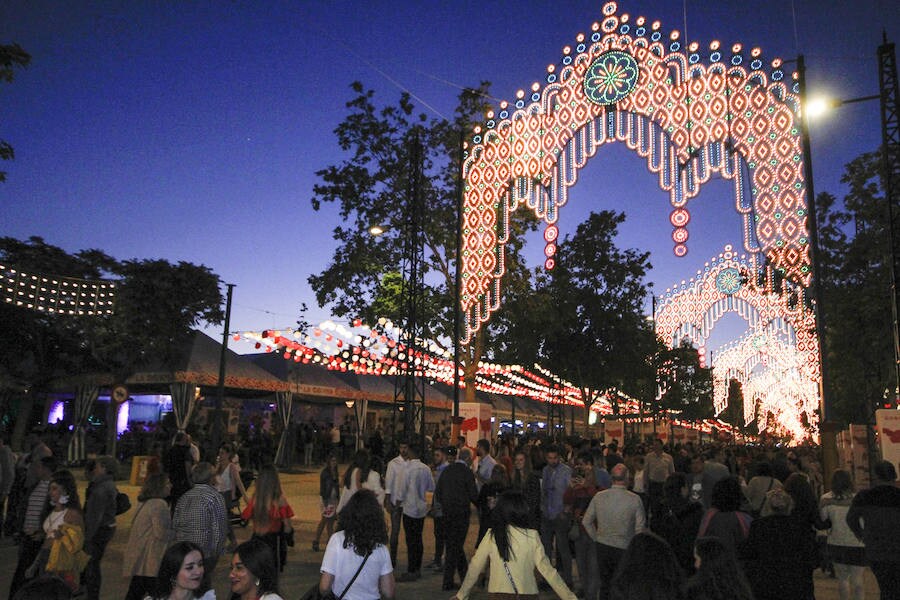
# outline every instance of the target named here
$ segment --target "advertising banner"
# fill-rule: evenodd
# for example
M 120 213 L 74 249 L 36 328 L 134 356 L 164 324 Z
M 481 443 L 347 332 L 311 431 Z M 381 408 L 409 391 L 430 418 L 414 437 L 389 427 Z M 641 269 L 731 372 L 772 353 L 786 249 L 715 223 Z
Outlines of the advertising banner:
M 896 468 L 900 467 L 900 410 L 880 409 L 876 411 L 876 422 L 879 434 L 879 442 L 883 459 L 891 462 Z
M 474 449 L 478 440 L 483 438 L 491 440 L 492 425 L 491 421 L 492 413 L 492 405 L 485 403 L 470 403 L 462 402 L 459 406 L 459 413 L 463 420 L 460 426 L 460 434 L 466 437 L 466 445 Z
M 615 439 L 618 443 L 620 447 L 624 444 L 624 425 L 623 421 L 616 419 L 606 419 L 604 422 L 604 443 L 609 444 Z

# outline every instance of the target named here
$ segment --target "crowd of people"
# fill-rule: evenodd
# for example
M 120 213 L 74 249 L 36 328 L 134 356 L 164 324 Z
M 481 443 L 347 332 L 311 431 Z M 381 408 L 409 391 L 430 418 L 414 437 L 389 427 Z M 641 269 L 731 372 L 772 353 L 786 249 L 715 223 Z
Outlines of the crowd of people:
M 572 440 L 557 444 L 532 435 L 478 441 L 474 447 L 437 435 L 426 440 L 398 440 L 386 463 L 382 445 L 356 450 L 343 470 L 339 466 L 340 444 L 324 456 L 319 479 L 320 512 L 314 538 L 302 542 L 318 553 L 326 535 L 318 591 L 355 598 L 392 598 L 397 585 L 419 580 L 426 569 L 442 574 L 442 588 L 462 600 L 480 587 L 499 597 L 528 597 L 545 588 L 566 599 L 615 600 L 814 599 L 813 572 L 821 568 L 837 579 L 841 600 L 864 599 L 863 573 L 870 568 L 885 599 L 900 595 L 900 497 L 895 466 L 886 461 L 872 465 L 872 487 L 856 492 L 849 472 L 835 470 L 826 486 L 815 449 L 724 446 L 666 448 L 661 440 L 621 448 L 616 441 Z M 282 488 L 278 469 L 269 462 L 259 466 L 249 490 L 236 446 L 230 442 L 202 453 L 189 435 L 179 431 L 150 468 L 133 513 L 120 574 L 130 579 L 126 600 L 215 598 L 209 581 L 227 553 L 232 598 L 278 600 L 278 580 L 295 540 L 294 512 Z M 8 598 L 100 597 L 102 557 L 125 507 L 115 482 L 119 462 L 108 455 L 89 460 L 84 470 L 88 484 L 82 503 L 74 473 L 64 468 L 40 437 L 32 435 L 22 456 L 9 456 L 0 442 L 0 490 L 8 500 L 3 529 L 18 541 L 18 559 Z M 434 555 L 425 557 L 425 522 L 433 519 Z M 237 520 L 247 524 L 251 539 L 239 545 L 231 525 Z M 473 512 L 479 528 L 474 548 L 465 547 Z M 397 557 L 402 534 L 407 556 Z

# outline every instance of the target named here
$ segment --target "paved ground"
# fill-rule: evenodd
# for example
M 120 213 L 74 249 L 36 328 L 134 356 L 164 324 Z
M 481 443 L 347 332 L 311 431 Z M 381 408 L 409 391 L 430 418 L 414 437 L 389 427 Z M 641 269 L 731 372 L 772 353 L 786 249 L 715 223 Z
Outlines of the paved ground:
M 288 561 L 280 582 L 281 591 L 286 600 L 295 600 L 317 581 L 322 552 L 312 553 L 311 543 L 318 520 L 318 472 L 282 474 L 283 487 L 295 512 L 296 546 L 289 549 Z M 131 519 L 136 508 L 137 487 L 120 483 L 118 488 L 132 496 L 133 509 L 118 518 L 118 530 L 106 552 L 102 566 L 103 578 L 102 599 L 123 599 L 129 582 L 120 575 L 123 548 L 127 542 Z M 441 575 L 423 570 L 423 578 L 416 583 L 397 583 L 397 598 L 450 598 L 453 593 L 441 591 Z M 16 562 L 16 548 L 4 540 L 0 544 L 0 597 L 5 597 Z M 230 599 L 226 557 L 222 557 L 212 579 L 219 599 Z M 816 600 L 838 599 L 836 582 L 817 571 L 816 576 Z M 432 521 L 427 519 L 424 532 L 426 564 L 433 558 L 433 544 Z M 467 555 L 471 556 L 477 533 L 477 523 L 473 517 L 466 546 Z M 873 577 L 867 571 L 867 598 L 878 598 L 877 585 Z M 405 567 L 406 549 L 401 535 L 399 553 L 400 573 Z M 236 528 L 238 542 L 249 538 L 249 530 Z M 474 598 L 486 598 L 486 593 L 478 593 Z M 547 593 L 541 597 L 554 598 L 555 594 Z M 84 480 L 79 482 L 83 491 Z M 324 539 L 321 545 L 324 550 Z

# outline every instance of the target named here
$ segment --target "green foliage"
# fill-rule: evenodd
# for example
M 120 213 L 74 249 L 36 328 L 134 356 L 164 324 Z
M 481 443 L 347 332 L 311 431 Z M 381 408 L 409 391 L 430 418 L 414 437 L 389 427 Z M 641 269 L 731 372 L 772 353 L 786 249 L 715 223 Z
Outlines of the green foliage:
M 10 83 L 13 81 L 15 68 L 25 68 L 30 62 L 31 56 L 26 52 L 16 43 L 7 45 L 0 45 L 0 80 Z M 0 160 L 11 160 L 15 157 L 13 147 L 7 142 L 0 138 Z M 6 173 L 0 170 L 0 183 L 6 180 Z
M 505 308 L 503 356 L 526 365 L 536 361 L 583 389 L 584 402 L 589 406 L 598 398 L 598 394 L 614 388 L 632 395 L 639 394 L 638 382 L 646 369 L 646 357 L 653 348 L 653 336 L 642 309 L 647 292 L 643 279 L 650 268 L 649 255 L 632 249 L 622 250 L 615 243 L 618 227 L 624 220 L 624 215 L 608 211 L 594 212 L 577 229 L 573 236 L 567 236 L 559 245 L 556 268 L 548 273 L 536 272 L 533 291 L 521 290 Z M 617 413 L 620 407 L 614 402 L 613 408 Z
M 833 413 L 830 418 L 842 423 L 868 422 L 875 407 L 895 389 L 892 312 L 891 307 L 888 211 L 879 176 L 881 162 L 880 153 L 866 153 L 847 164 L 842 182 L 849 186 L 849 192 L 841 204 L 830 194 L 817 195 L 820 242 L 820 258 L 823 271 L 822 283 L 823 307 L 826 326 L 824 348 L 828 382 Z
M 670 349 L 666 348 L 659 357 L 659 382 L 664 392 L 660 400 L 660 408 L 687 420 L 695 420 L 713 417 L 713 392 L 712 369 L 701 366 L 697 349 L 693 347 L 689 340 L 683 340 L 680 345 Z
M 457 233 L 456 220 L 459 191 L 459 166 L 460 136 L 485 114 L 488 83 L 463 91 L 453 120 L 433 119 L 418 113 L 409 96 L 403 93 L 395 105 L 379 106 L 373 93 L 357 81 L 350 86 L 355 96 L 347 104 L 348 116 L 334 129 L 339 146 L 347 153 L 344 161 L 318 170 L 311 203 L 315 211 L 329 203 L 337 206 L 344 223 L 333 230 L 333 237 L 337 244 L 331 261 L 323 272 L 308 278 L 320 306 L 330 306 L 335 316 L 358 317 L 371 324 L 382 316 L 402 324 L 405 310 L 400 304 L 402 278 L 400 271 L 405 227 L 408 217 L 404 210 L 409 192 L 409 154 L 412 140 L 417 137 L 422 142 L 424 159 L 423 187 L 425 208 L 422 226 L 424 249 L 423 333 L 428 338 L 452 340 Z M 519 289 L 515 278 L 528 275 L 519 257 L 523 232 L 536 227 L 535 219 L 522 211 L 514 217 L 512 239 L 506 249 L 508 276 L 503 280 L 508 289 Z M 468 346 L 463 362 L 471 366 L 480 360 L 484 337 L 483 331 L 478 343 Z M 380 225 L 385 232 L 377 237 L 368 232 L 372 225 Z

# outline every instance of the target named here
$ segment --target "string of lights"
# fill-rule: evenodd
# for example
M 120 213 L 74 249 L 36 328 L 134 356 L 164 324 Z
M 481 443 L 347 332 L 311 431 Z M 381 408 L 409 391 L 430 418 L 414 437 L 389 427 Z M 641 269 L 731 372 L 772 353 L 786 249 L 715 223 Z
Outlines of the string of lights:
M 116 282 L 107 280 L 90 280 L 25 272 L 7 265 L 0 264 L 0 301 L 12 305 L 43 313 L 76 316 L 92 316 L 113 314 L 114 310 Z

